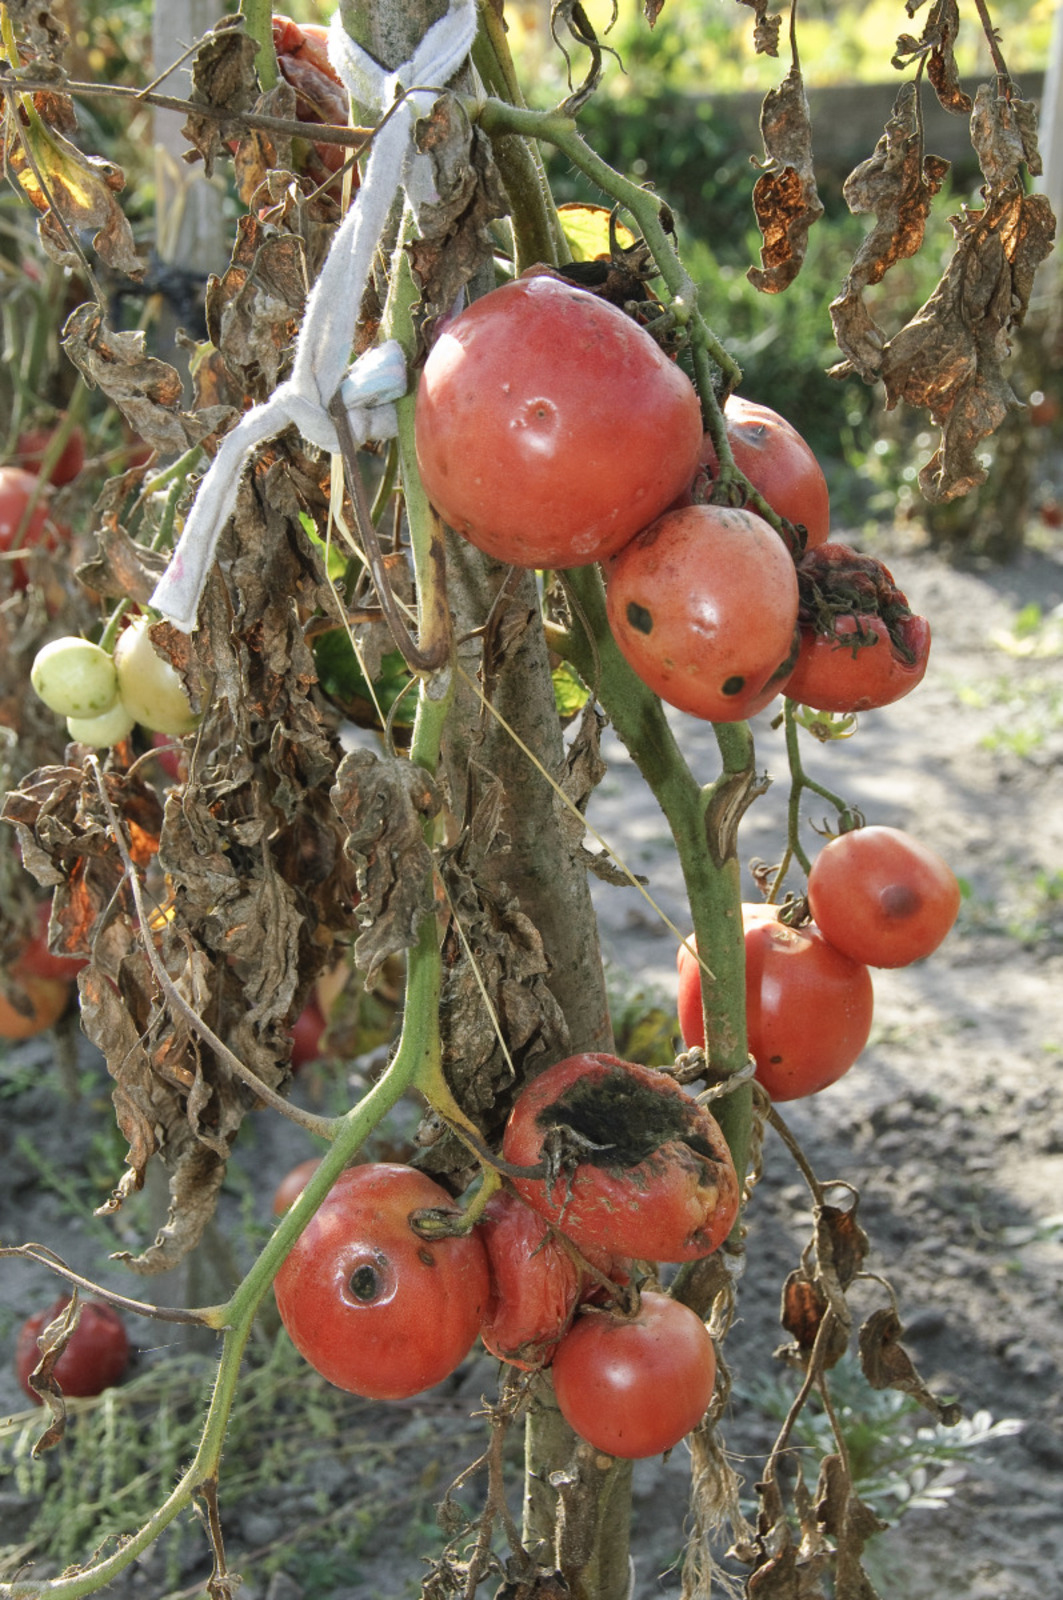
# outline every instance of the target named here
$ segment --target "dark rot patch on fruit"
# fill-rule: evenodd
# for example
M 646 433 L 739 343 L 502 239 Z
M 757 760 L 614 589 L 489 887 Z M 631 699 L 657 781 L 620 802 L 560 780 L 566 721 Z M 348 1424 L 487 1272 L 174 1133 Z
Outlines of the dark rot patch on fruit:
M 349 1288 L 352 1298 L 363 1304 L 368 1304 L 379 1297 L 383 1288 L 383 1279 L 376 1267 L 367 1263 L 358 1267 L 350 1277 Z
M 742 676 L 732 675 L 725 680 L 722 686 L 722 693 L 727 696 L 731 697 L 741 693 L 744 688 L 746 679 Z
M 649 635 L 653 628 L 653 617 L 648 609 L 632 601 L 628 604 L 626 612 L 628 620 L 632 627 L 645 635 Z

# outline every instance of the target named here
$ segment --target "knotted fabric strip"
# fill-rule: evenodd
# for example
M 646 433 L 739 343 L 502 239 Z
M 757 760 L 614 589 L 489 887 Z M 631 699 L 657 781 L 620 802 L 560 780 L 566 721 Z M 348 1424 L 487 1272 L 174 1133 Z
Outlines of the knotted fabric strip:
M 180 631 L 192 632 L 220 534 L 235 508 L 240 479 L 251 450 L 293 423 L 311 444 L 335 453 L 340 448 L 327 407 L 341 388 L 357 442 L 395 437 L 397 424 L 394 402 L 406 392 L 407 378 L 402 350 L 394 340 L 372 349 L 349 366 L 357 319 L 374 256 L 397 193 L 415 186 L 421 197 L 431 180 L 428 159 L 415 153 L 412 136 L 415 118 L 430 110 L 436 90 L 407 95 L 376 132 L 360 187 L 336 235 L 308 300 L 296 343 L 291 376 L 261 405 L 252 408 L 226 436 L 200 485 L 174 553 L 149 602 Z M 410 60 L 389 74 L 347 35 L 337 11 L 329 27 L 329 56 L 357 105 L 388 112 L 405 87 L 444 86 L 464 64 L 476 31 L 476 0 L 453 0 L 447 14 L 430 28 Z

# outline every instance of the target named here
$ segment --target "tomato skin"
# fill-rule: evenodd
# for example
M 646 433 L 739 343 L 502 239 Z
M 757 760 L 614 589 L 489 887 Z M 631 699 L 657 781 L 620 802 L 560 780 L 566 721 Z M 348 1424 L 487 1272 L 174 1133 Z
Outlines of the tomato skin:
M 47 549 L 56 549 L 60 541 L 59 530 L 50 518 L 50 491 L 45 491 L 38 500 L 24 530 L 16 542 L 16 536 L 27 504 L 38 488 L 38 480 L 35 474 L 14 466 L 0 467 L 0 553 L 16 548 L 28 548 L 41 544 Z M 2 565 L 10 568 L 12 588 L 25 589 L 28 579 L 25 563 L 18 560 Z
M 292 1049 L 290 1060 L 290 1066 L 293 1073 L 312 1062 L 320 1058 L 322 1041 L 326 1027 L 326 1020 L 316 999 L 312 996 L 291 1026 Z
M 64 1013 L 70 1000 L 71 988 L 68 981 L 42 976 L 19 970 L 17 961 L 12 969 L 13 987 L 29 1005 L 29 1013 L 25 1014 L 0 992 L 0 1038 L 13 1042 L 34 1037 L 52 1027 Z
M 551 1178 L 513 1178 L 519 1196 L 567 1235 L 584 1254 L 621 1256 L 653 1261 L 682 1261 L 710 1254 L 728 1235 L 739 1211 L 739 1185 L 729 1150 L 716 1121 L 672 1079 L 645 1067 L 604 1054 L 586 1053 L 553 1064 L 527 1085 L 512 1109 L 503 1138 L 504 1159 L 516 1166 L 538 1165 L 555 1129 L 567 1126 L 603 1151 L 566 1167 Z
M 611 1313 L 589 1313 L 580 1317 L 558 1347 L 552 1368 L 555 1391 L 561 1413 L 575 1432 L 600 1451 L 626 1459 L 640 1459 L 662 1453 L 680 1442 L 702 1420 L 715 1386 L 716 1361 L 712 1340 L 704 1324 L 690 1308 L 662 1294 L 644 1292 L 637 1316 L 626 1319 Z
M 492 1285 L 491 1297 L 480 1333 L 485 1347 L 498 1358 L 527 1371 L 550 1363 L 559 1340 L 570 1326 L 583 1286 L 583 1276 L 573 1257 L 544 1219 L 514 1193 L 503 1189 L 491 1198 L 476 1229 L 487 1253 Z
M 55 1379 L 67 1397 L 93 1396 L 116 1384 L 124 1374 L 130 1358 L 130 1345 L 123 1321 L 116 1310 L 105 1302 L 87 1301 L 82 1304 L 79 1322 L 53 1370 Z M 63 1311 L 71 1298 L 63 1295 L 49 1309 L 34 1314 L 24 1322 L 18 1334 L 15 1356 L 15 1369 L 20 1386 L 34 1403 L 42 1404 L 41 1397 L 29 1386 L 29 1377 L 37 1365 L 41 1353 L 36 1342 L 43 1329 Z
M 273 1286 L 284 1327 L 304 1358 L 331 1383 L 344 1390 L 374 1399 L 406 1398 L 440 1382 L 460 1364 L 476 1339 L 491 1292 L 484 1244 L 475 1234 L 425 1241 L 409 1227 L 409 1214 L 424 1207 L 457 1211 L 450 1196 L 427 1175 L 401 1165 L 378 1162 L 345 1170 L 284 1261 Z
M 814 923 L 794 928 L 779 922 L 771 905 L 746 904 L 742 906 L 745 942 L 745 975 L 748 1048 L 756 1063 L 755 1076 L 775 1102 L 813 1095 L 837 1080 L 855 1063 L 869 1036 L 873 1012 L 873 990 L 868 968 L 835 948 Z M 705 1044 L 699 973 L 694 955 L 683 945 L 678 952 L 678 1008 L 681 1032 L 688 1048 Z
M 825 938 L 851 958 L 875 967 L 894 968 L 922 960 L 938 947 L 954 924 L 962 897 L 957 879 L 941 855 L 899 829 L 875 825 L 852 830 L 829 841 L 813 862 L 808 882 L 809 907 Z
M 776 514 L 797 526 L 805 526 L 807 537 L 805 548 L 813 548 L 830 538 L 829 490 L 820 464 L 802 436 L 786 419 L 768 407 L 737 395 L 730 395 L 724 406 L 725 429 L 735 463 Z M 710 434 L 705 434 L 698 462 L 713 482 L 719 475 L 719 460 Z M 690 489 L 679 503 L 692 504 Z
M 85 437 L 81 427 L 74 425 L 49 476 L 49 482 L 56 486 L 66 485 L 76 479 L 84 467 L 86 455 Z M 52 427 L 41 426 L 25 430 L 19 434 L 16 452 L 18 465 L 37 475 L 55 431 Z
M 629 543 L 611 565 L 607 589 L 608 618 L 617 645 L 638 676 L 666 702 L 694 716 L 716 722 L 741 721 L 761 709 L 786 687 L 784 665 L 793 650 L 798 608 L 798 588 L 794 564 L 780 537 L 763 519 L 748 511 L 709 506 L 693 506 L 666 513 Z
M 893 647 L 885 624 L 878 616 L 838 617 L 835 623 L 836 639 L 802 627 L 799 656 L 786 686 L 786 694 L 795 701 L 821 711 L 860 712 L 894 703 L 917 687 L 926 673 L 931 640 L 930 626 L 926 619 L 915 614 L 897 624 L 904 642 L 915 659 L 908 661 Z M 846 645 L 845 638 L 873 636 L 874 642 L 856 647 Z
M 416 399 L 416 452 L 426 492 L 442 517 L 476 546 L 501 561 L 528 567 L 582 566 L 611 555 L 668 506 L 693 474 L 702 435 L 700 406 L 689 379 L 630 317 L 598 297 L 548 276 L 535 276 L 508 283 L 474 302 L 440 333 L 425 364 Z
M 119 697 L 129 713 L 145 728 L 173 736 L 180 736 L 192 731 L 200 721 L 200 715 L 193 710 L 180 676 L 169 661 L 156 651 L 151 639 L 148 616 L 134 618 L 118 637 L 113 653 Z
M 277 1187 L 273 1197 L 272 1208 L 274 1215 L 282 1215 L 299 1196 L 320 1164 L 321 1157 L 311 1157 L 298 1164 L 288 1172 Z

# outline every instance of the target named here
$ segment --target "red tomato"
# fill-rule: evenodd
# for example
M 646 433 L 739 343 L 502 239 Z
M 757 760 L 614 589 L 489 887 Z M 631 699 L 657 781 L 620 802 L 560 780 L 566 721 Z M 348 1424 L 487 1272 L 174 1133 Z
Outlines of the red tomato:
M 64 1394 L 71 1397 L 93 1396 L 116 1384 L 125 1372 L 130 1356 L 129 1342 L 122 1319 L 114 1308 L 103 1302 L 87 1301 L 82 1303 L 79 1321 L 54 1369 L 54 1376 Z M 16 1346 L 15 1367 L 19 1383 L 31 1400 L 41 1404 L 41 1399 L 30 1386 L 29 1379 L 41 1356 L 37 1341 L 44 1328 L 59 1316 L 69 1302 L 71 1296 L 62 1296 L 47 1310 L 36 1313 L 26 1320 L 19 1332 Z
M 292 1049 L 290 1060 L 291 1071 L 297 1072 L 304 1066 L 320 1058 L 322 1040 L 326 1026 L 326 1021 L 316 998 L 311 997 L 291 1026 Z
M 287 1211 L 301 1193 L 320 1164 L 321 1157 L 309 1158 L 298 1164 L 285 1175 L 275 1191 L 272 1204 L 273 1213 L 278 1216 Z
M 70 984 L 66 981 L 16 971 L 7 987 L 12 999 L 0 991 L 0 1038 L 15 1041 L 33 1037 L 53 1026 L 66 1010 L 71 994 Z
M 46 549 L 56 549 L 59 542 L 59 531 L 50 518 L 49 490 L 40 495 L 23 531 L 19 531 L 27 505 L 39 488 L 36 475 L 19 467 L 0 467 L 0 554 L 15 548 L 21 549 L 43 544 Z M 10 564 L 12 586 L 17 589 L 25 588 L 28 577 L 23 561 L 16 560 Z
M 646 1292 L 636 1317 L 624 1318 L 608 1312 L 590 1312 L 580 1317 L 558 1347 L 552 1369 L 556 1395 L 562 1415 L 575 1432 L 600 1451 L 629 1460 L 660 1454 L 676 1445 L 702 1420 L 715 1386 L 716 1361 L 712 1340 L 704 1324 L 690 1308 L 662 1294 Z
M 905 654 L 893 643 L 885 623 L 876 616 L 840 616 L 835 620 L 833 637 L 802 628 L 798 659 L 785 687 L 787 696 L 818 711 L 860 712 L 894 703 L 915 688 L 925 676 L 931 640 L 930 625 L 922 616 L 912 615 L 896 624 Z
M 709 506 L 694 506 L 666 513 L 629 543 L 611 565 L 607 590 L 608 617 L 617 645 L 639 677 L 669 704 L 703 719 L 719 722 L 740 721 L 761 709 L 785 686 L 788 661 L 793 651 L 798 609 L 798 588 L 794 564 L 780 537 L 763 519 L 747 511 Z
M 409 1224 L 410 1213 L 429 1208 L 457 1212 L 451 1197 L 427 1175 L 407 1166 L 379 1163 L 344 1170 L 282 1265 L 273 1286 L 280 1316 L 296 1348 L 315 1369 L 337 1387 L 372 1399 L 406 1398 L 442 1381 L 460 1364 L 478 1335 L 491 1290 L 483 1242 L 473 1234 L 426 1241 Z
M 416 401 L 416 452 L 427 494 L 444 519 L 480 549 L 502 561 L 528 567 L 580 566 L 612 555 L 671 502 L 693 475 L 702 433 L 700 407 L 692 384 L 643 329 L 616 307 L 580 289 L 545 275 L 513 281 L 476 301 L 440 333 L 425 364 Z
M 506 1161 L 523 1168 L 547 1160 L 549 1177 L 513 1179 L 520 1197 L 570 1237 L 580 1250 L 654 1261 L 680 1261 L 708 1255 L 728 1236 L 739 1209 L 739 1185 L 728 1148 L 716 1120 L 673 1080 L 656 1071 L 602 1053 L 571 1056 L 545 1070 L 525 1087 L 510 1114 L 502 1143 Z
M 80 427 L 74 425 L 49 476 L 49 480 L 53 485 L 61 486 L 74 481 L 83 469 L 86 454 L 84 433 Z M 35 474 L 39 473 L 42 462 L 56 430 L 52 427 L 37 427 L 22 431 L 18 437 L 16 454 L 18 465 Z
M 571 1323 L 582 1289 L 582 1274 L 573 1257 L 543 1218 L 513 1193 L 503 1190 L 492 1197 L 476 1230 L 485 1245 L 493 1289 L 481 1332 L 482 1342 L 494 1356 L 527 1370 L 549 1364 L 558 1342 Z
M 808 881 L 808 899 L 814 920 L 830 943 L 852 959 L 877 967 L 899 967 L 924 958 L 939 946 L 955 922 L 961 899 L 959 883 L 942 856 L 900 830 L 883 826 L 869 826 L 850 831 L 829 841 L 814 860 Z
M 20 952 L 13 969 L 17 977 L 31 975 L 39 978 L 56 979 L 70 983 L 88 963 L 82 958 L 53 954 L 48 945 L 48 929 L 50 917 L 50 902 L 39 902 L 36 911 L 37 931 Z
M 807 530 L 806 549 L 827 541 L 830 527 L 829 490 L 822 470 L 810 447 L 792 425 L 772 409 L 734 394 L 725 402 L 724 413 L 727 436 L 736 465 L 777 515 Z M 699 460 L 712 481 L 719 475 L 718 458 L 710 434 L 705 434 Z M 679 503 L 690 504 L 692 497 L 689 488 Z
M 837 950 L 814 924 L 793 928 L 778 921 L 773 906 L 743 905 L 748 1050 L 756 1062 L 756 1076 L 773 1100 L 784 1101 L 813 1094 L 833 1083 L 853 1065 L 867 1041 L 873 1014 L 873 990 L 867 967 Z M 678 950 L 678 1009 L 681 1032 L 688 1048 L 705 1044 L 698 965 L 685 945 Z

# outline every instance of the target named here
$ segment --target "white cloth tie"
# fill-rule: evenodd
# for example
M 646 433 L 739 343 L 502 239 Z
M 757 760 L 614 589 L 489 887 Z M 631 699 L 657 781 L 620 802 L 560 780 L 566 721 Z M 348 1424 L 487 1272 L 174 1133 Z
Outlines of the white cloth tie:
M 394 402 L 406 392 L 407 378 L 402 348 L 393 340 L 365 352 L 352 366 L 349 361 L 358 315 L 377 247 L 398 191 L 403 187 L 416 201 L 431 197 L 431 162 L 413 149 L 414 120 L 429 111 L 438 90 L 408 95 L 375 134 L 360 188 L 334 238 L 327 257 L 310 294 L 296 342 L 291 376 L 262 404 L 251 409 L 226 436 L 200 486 L 171 559 L 149 603 L 182 632 L 192 632 L 221 531 L 234 511 L 241 474 L 252 449 L 293 423 L 310 443 L 333 453 L 340 447 L 327 407 L 341 390 L 356 441 L 394 438 L 398 428 Z M 476 0 L 452 0 L 448 13 L 430 28 L 409 62 L 389 74 L 348 36 L 337 12 L 330 23 L 328 55 L 356 104 L 387 112 L 404 87 L 444 86 L 463 65 L 476 32 Z

